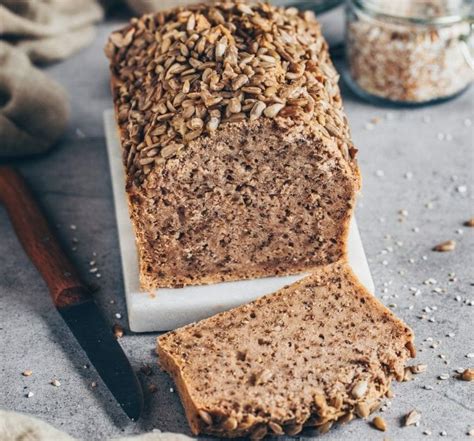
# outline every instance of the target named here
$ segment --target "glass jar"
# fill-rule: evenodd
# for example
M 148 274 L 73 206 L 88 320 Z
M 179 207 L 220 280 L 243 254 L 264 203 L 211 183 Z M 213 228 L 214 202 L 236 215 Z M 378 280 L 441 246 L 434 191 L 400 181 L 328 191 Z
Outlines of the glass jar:
M 346 11 L 346 53 L 348 69 L 345 73 L 345 78 L 350 87 L 359 95 L 372 101 L 397 103 L 405 105 L 415 105 L 431 103 L 447 99 L 457 95 L 468 88 L 474 79 L 474 10 L 474 1 L 467 0 L 348 0 Z
M 271 3 L 278 6 L 291 7 L 295 7 L 301 10 L 311 10 L 318 14 L 325 12 L 338 6 L 342 4 L 345 0 L 270 0 L 270 4 Z

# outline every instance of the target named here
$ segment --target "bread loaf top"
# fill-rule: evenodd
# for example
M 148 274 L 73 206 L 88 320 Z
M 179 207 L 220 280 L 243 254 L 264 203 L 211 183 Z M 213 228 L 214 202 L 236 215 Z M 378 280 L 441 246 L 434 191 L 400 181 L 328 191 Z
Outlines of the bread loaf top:
M 105 51 L 111 62 L 113 95 L 124 151 L 124 162 L 130 182 L 141 183 L 154 166 L 180 154 L 190 142 L 213 134 L 221 124 L 230 123 L 245 125 L 262 118 L 304 122 L 316 128 L 322 138 L 336 142 L 347 160 L 352 162 L 356 152 L 351 143 L 348 125 L 343 111 L 337 82 L 339 77 L 329 58 L 328 48 L 313 13 L 299 12 L 294 8 L 284 9 L 264 3 L 250 4 L 239 1 L 227 1 L 220 3 L 192 5 L 133 19 L 127 27 L 111 35 Z

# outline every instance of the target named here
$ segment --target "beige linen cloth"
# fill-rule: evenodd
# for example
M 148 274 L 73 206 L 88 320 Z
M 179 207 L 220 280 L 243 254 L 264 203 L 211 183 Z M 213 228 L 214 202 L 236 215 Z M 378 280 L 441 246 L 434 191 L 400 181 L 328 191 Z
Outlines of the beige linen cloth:
M 43 152 L 53 145 L 65 130 L 69 117 L 69 104 L 67 95 L 60 85 L 50 79 L 30 63 L 43 64 L 58 61 L 68 57 L 91 42 L 94 37 L 94 23 L 104 18 L 102 8 L 96 0 L 0 0 L 0 158 L 10 158 Z
M 16 158 L 44 152 L 54 145 L 66 128 L 69 117 L 69 103 L 67 95 L 61 86 L 46 76 L 31 63 L 44 64 L 59 61 L 68 57 L 91 42 L 95 34 L 94 24 L 103 19 L 103 10 L 100 3 L 111 8 L 119 2 L 114 0 L 28 0 L 0 0 L 0 159 Z M 179 4 L 196 2 L 200 0 L 125 0 L 134 13 L 139 15 L 172 7 Z
M 4 411 L 0 410 L 0 441 L 79 441 L 65 433 L 54 428 L 48 424 L 37 419 L 20 413 Z M 184 435 L 172 433 L 153 433 L 143 435 L 120 438 L 108 441 L 188 441 L 193 439 Z

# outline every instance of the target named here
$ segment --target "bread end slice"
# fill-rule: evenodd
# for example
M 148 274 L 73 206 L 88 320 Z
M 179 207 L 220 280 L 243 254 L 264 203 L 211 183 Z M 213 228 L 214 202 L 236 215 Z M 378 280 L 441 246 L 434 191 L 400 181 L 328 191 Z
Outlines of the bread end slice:
M 414 337 L 412 331 L 363 287 L 346 263 L 342 262 L 318 268 L 312 275 L 290 286 L 252 302 L 166 334 L 158 338 L 157 350 L 162 366 L 174 379 L 193 434 L 203 433 L 225 437 L 249 436 L 253 439 L 260 439 L 267 435 L 295 435 L 307 426 L 318 427 L 321 432 L 327 431 L 334 422 L 348 422 L 355 416 L 366 417 L 377 408 L 390 387 L 391 379 L 403 380 L 406 359 L 415 356 Z

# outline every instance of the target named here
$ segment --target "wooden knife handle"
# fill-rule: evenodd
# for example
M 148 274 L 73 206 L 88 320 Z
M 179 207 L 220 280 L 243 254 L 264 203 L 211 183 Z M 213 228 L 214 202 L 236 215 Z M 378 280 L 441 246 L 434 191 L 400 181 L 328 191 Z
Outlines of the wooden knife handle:
M 0 165 L 0 200 L 5 206 L 17 235 L 24 249 L 41 274 L 48 286 L 54 303 L 57 307 L 62 307 L 88 300 L 90 296 L 89 290 L 83 285 L 75 269 L 62 250 L 26 183 L 18 171 L 10 167 Z

